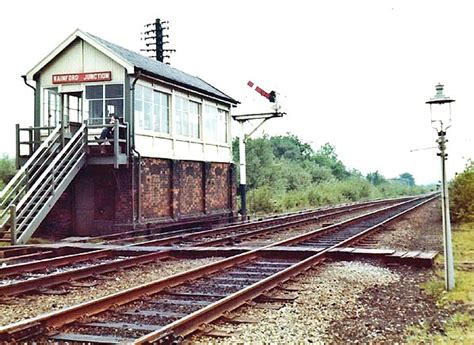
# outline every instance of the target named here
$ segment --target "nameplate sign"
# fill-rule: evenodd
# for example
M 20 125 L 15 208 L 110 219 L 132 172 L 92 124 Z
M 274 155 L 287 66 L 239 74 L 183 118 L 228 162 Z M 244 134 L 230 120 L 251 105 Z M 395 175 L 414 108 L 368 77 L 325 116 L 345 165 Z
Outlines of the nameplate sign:
M 96 72 L 78 73 L 62 74 L 58 74 L 52 75 L 52 80 L 53 84 L 61 84 L 82 83 L 93 82 L 108 81 L 112 81 L 112 75 L 111 71 L 104 71 L 102 72 Z

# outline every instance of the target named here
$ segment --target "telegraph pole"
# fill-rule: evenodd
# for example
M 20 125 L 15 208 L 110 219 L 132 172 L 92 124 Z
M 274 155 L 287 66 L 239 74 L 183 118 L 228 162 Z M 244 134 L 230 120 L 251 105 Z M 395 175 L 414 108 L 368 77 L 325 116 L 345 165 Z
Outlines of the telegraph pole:
M 146 24 L 145 27 L 147 30 L 142 33 L 146 48 L 140 50 L 142 51 L 154 54 L 148 57 L 154 58 L 158 61 L 163 62 L 165 58 L 170 58 L 170 55 L 166 55 L 165 53 L 172 53 L 177 51 L 174 49 L 164 49 L 164 45 L 169 43 L 169 41 L 164 41 L 164 38 L 169 38 L 169 35 L 164 33 L 165 30 L 169 30 L 169 26 L 163 26 L 170 23 L 167 21 L 162 21 L 157 17 L 153 23 Z M 165 62 L 168 64 L 170 62 Z

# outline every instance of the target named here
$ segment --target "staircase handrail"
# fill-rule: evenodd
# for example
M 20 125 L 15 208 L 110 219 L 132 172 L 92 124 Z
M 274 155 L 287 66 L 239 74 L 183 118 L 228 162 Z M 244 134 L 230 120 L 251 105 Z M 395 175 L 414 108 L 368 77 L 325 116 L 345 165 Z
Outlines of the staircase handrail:
M 41 153 L 49 144 L 51 140 L 55 135 L 59 133 L 61 126 L 57 126 L 54 131 L 50 134 L 40 146 L 27 161 L 9 182 L 0 193 L 0 200 L 3 199 L 6 193 L 20 178 L 20 176 L 24 176 L 24 174 L 31 165 L 36 162 L 36 160 Z
M 77 139 L 84 134 L 84 130 L 87 125 L 83 124 L 69 141 L 60 152 L 46 169 L 43 173 L 29 190 L 21 200 L 17 206 L 17 209 L 21 209 L 21 208 L 31 195 L 38 187 L 41 183 L 48 178 L 51 173 L 54 173 L 54 168 L 58 162 L 62 161 L 63 156 L 68 153 L 70 148 L 75 144 Z M 85 146 L 83 142 L 83 147 Z
M 85 163 L 86 151 L 86 138 L 87 128 L 84 123 L 77 131 L 57 155 L 44 171 L 31 188 L 20 201 L 17 208 L 15 233 L 12 233 L 12 243 L 26 243 L 45 217 L 50 209 L 65 190 L 71 181 L 71 177 L 68 178 L 69 174 L 75 175 Z
M 3 228 L 8 221 L 5 216 L 9 210 L 11 205 L 16 204 L 19 200 L 19 198 L 23 192 L 27 191 L 27 187 L 24 181 L 28 178 L 27 173 L 28 169 L 34 167 L 41 158 L 48 153 L 50 145 L 54 143 L 59 136 L 60 126 L 57 126 L 53 132 L 51 132 L 45 140 L 22 167 L 8 183 L 0 193 L 0 228 Z M 7 206 L 8 199 L 10 201 Z M 13 199 L 9 199 L 13 196 Z

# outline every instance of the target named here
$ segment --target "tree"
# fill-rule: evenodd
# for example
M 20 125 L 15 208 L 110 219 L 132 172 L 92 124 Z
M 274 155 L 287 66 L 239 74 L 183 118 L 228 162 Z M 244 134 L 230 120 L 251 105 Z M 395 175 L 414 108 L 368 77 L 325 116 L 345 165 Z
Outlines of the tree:
M 295 135 L 289 133 L 285 136 L 278 136 L 270 137 L 270 141 L 272 148 L 274 156 L 279 159 L 283 158 L 295 161 L 301 160 L 305 160 L 311 157 L 314 153 L 313 149 L 311 148 L 310 144 L 304 143 Z
M 343 163 L 339 160 L 335 150 L 334 146 L 328 143 L 326 143 L 320 148 L 312 158 L 314 162 L 321 166 L 325 166 L 331 169 L 332 173 L 337 179 L 341 180 L 349 177 L 350 175 Z
M 415 186 L 415 180 L 412 174 L 411 174 L 407 172 L 406 173 L 400 174 L 398 178 L 400 180 L 406 183 L 408 186 L 413 187 Z
M 387 182 L 386 178 L 378 172 L 378 169 L 377 171 L 370 173 L 367 174 L 366 178 L 372 185 L 377 186 L 378 186 Z

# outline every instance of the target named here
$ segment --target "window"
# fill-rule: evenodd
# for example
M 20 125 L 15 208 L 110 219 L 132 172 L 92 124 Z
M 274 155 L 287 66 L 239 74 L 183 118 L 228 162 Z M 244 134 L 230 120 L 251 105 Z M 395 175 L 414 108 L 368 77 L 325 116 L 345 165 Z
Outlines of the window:
M 218 109 L 218 117 L 217 121 L 218 135 L 218 141 L 222 143 L 227 143 L 227 126 L 228 112 L 222 109 Z
M 108 84 L 104 85 L 96 85 L 86 86 L 86 95 L 89 117 L 89 124 L 104 124 L 108 122 L 105 117 L 106 113 L 108 117 L 112 114 L 119 118 L 123 118 L 123 84 Z
M 170 108 L 169 95 L 140 85 L 136 85 L 135 90 L 135 116 L 139 128 L 162 133 L 169 133 L 169 118 Z
M 176 96 L 174 126 L 175 124 L 175 133 L 178 135 L 190 137 L 195 138 L 200 138 L 200 128 L 199 124 L 200 120 L 200 104 L 179 96 Z
M 227 124 L 228 112 L 224 110 L 220 109 L 213 105 L 205 104 L 205 113 L 204 117 L 205 127 L 205 139 L 209 141 L 224 143 L 227 143 Z
M 156 132 L 169 133 L 169 115 L 170 111 L 169 100 L 169 95 L 158 91 L 154 91 L 154 103 L 153 101 L 154 107 L 154 129 Z

